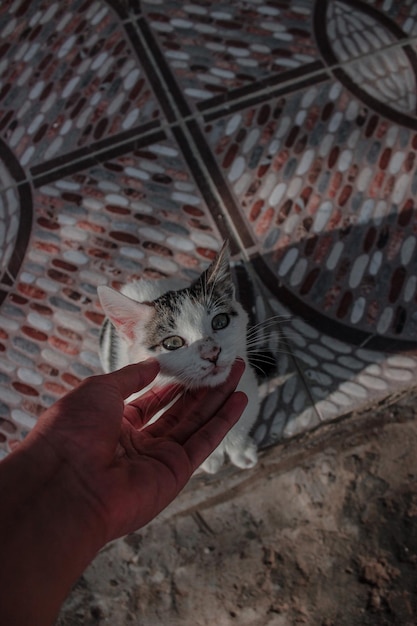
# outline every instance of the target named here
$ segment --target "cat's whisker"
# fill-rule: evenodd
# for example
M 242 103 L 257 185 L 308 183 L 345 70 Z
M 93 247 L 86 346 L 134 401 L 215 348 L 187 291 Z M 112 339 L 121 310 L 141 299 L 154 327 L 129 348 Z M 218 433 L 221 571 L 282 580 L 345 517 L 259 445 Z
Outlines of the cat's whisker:
M 263 326 L 259 326 L 255 328 L 250 326 L 247 330 L 247 335 L 252 335 L 261 334 L 267 332 L 274 331 L 278 333 L 281 333 L 285 331 L 285 328 L 275 323 L 270 323 L 272 324 L 266 324 Z
M 247 354 L 253 353 L 257 353 L 261 352 L 265 350 L 270 352 L 274 354 L 283 353 L 292 354 L 291 346 L 289 346 L 286 344 L 282 345 L 281 341 L 278 345 L 278 343 L 274 346 L 269 345 L 264 343 L 260 345 L 261 344 L 252 344 L 247 346 Z
M 289 314 L 277 314 L 267 318 L 264 320 L 262 320 L 253 326 L 253 327 L 264 324 L 265 322 L 269 322 L 277 320 L 281 322 L 289 321 L 293 319 L 293 316 Z
M 251 345 L 247 347 L 247 355 L 256 354 L 262 354 L 266 352 L 268 353 L 275 354 L 282 353 L 286 352 L 287 354 L 291 354 L 292 352 L 290 347 L 285 345 L 283 347 L 281 343 L 274 347 L 270 347 L 266 345 L 261 346 Z
M 249 330 L 247 333 L 247 337 L 250 338 L 254 336 L 267 336 L 271 334 L 275 334 L 281 336 L 282 336 L 286 333 L 286 329 L 280 328 L 275 325 L 271 325 L 263 328 L 259 328 L 254 330 Z M 292 332 L 292 334 L 296 334 L 290 329 L 287 330 L 290 332 Z
M 255 363 L 251 363 L 251 365 L 254 369 L 258 370 L 261 374 L 264 374 L 264 371 L 261 366 L 260 366 Z
M 279 349 L 275 350 L 274 350 L 267 348 L 262 349 L 254 347 L 249 347 L 246 352 L 248 356 L 250 356 L 254 355 L 260 358 L 261 357 L 265 356 L 265 358 L 272 358 L 271 355 L 272 355 Z
M 268 318 L 270 319 L 265 320 L 254 325 L 252 325 L 248 328 L 248 332 L 255 332 L 266 328 L 275 327 L 279 328 L 285 323 L 289 322 L 291 320 L 280 320 L 272 318 Z
M 284 355 L 294 357 L 292 358 L 297 358 L 295 354 L 289 350 L 285 350 L 280 348 L 271 352 L 274 356 L 277 355 L 283 354 Z M 248 351 L 248 359 L 250 356 L 250 361 L 252 361 L 253 357 L 253 353 L 249 353 Z M 257 351 L 254 352 L 259 354 L 259 350 Z
M 277 360 L 273 358 L 268 358 L 270 359 L 264 358 L 258 358 L 254 356 L 252 356 L 250 360 L 250 364 L 253 366 L 258 363 L 262 363 L 266 365 L 270 365 L 274 366 L 277 365 Z
M 282 333 L 280 336 L 283 341 L 293 341 L 295 342 L 300 339 L 300 335 L 295 332 L 295 333 L 290 334 Z
M 259 350 L 249 350 L 247 353 L 248 358 L 252 360 L 253 359 L 257 361 L 274 362 L 275 360 L 275 352 L 270 351 L 270 354 L 268 354 Z
M 246 347 L 247 351 L 251 351 L 250 350 L 258 352 L 263 350 L 268 349 L 271 351 L 275 348 L 273 347 L 280 345 L 279 342 L 275 342 L 275 344 L 271 345 L 272 342 L 254 342 L 250 343 L 247 343 Z
M 247 333 L 247 337 L 256 336 L 262 336 L 263 334 L 267 334 L 273 332 L 281 336 L 286 336 L 290 334 L 293 336 L 299 336 L 299 333 L 295 329 L 287 328 L 283 328 L 275 324 L 270 324 L 263 327 L 253 328 L 248 328 Z
M 273 338 L 281 339 L 283 336 L 282 332 L 274 331 L 272 331 L 274 330 L 263 333 L 260 332 L 249 335 L 246 336 L 246 341 L 247 343 L 254 342 L 263 342 L 266 340 Z
M 263 334 L 274 333 L 278 334 L 282 334 L 283 330 L 275 325 L 271 325 L 263 328 L 252 329 L 248 329 L 246 334 L 248 337 L 255 336 L 262 336 Z
M 259 329 L 253 332 L 248 332 L 246 336 L 247 341 L 250 341 L 254 339 L 262 341 L 264 338 L 275 337 L 282 338 L 287 336 L 284 330 L 272 327 L 263 329 Z M 295 334 L 292 335 L 295 336 Z

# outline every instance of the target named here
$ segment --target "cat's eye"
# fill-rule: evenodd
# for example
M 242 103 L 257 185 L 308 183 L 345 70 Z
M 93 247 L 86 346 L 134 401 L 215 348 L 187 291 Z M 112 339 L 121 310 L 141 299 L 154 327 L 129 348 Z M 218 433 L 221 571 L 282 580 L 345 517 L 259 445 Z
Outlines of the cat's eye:
M 162 345 L 165 349 L 170 350 L 175 350 L 181 348 L 185 343 L 184 339 L 179 336 L 171 336 L 166 338 L 162 341 Z
M 228 314 L 224 313 L 220 313 L 213 317 L 213 318 L 211 323 L 213 330 L 219 330 L 223 329 L 227 327 L 230 321 L 230 318 Z

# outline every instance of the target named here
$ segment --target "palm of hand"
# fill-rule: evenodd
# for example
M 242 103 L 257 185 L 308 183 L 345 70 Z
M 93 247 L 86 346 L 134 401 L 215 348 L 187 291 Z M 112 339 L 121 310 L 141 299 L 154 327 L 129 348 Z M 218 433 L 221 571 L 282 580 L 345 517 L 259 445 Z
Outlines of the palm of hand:
M 89 379 L 50 408 L 42 418 L 38 430 L 79 482 L 81 492 L 102 521 L 106 541 L 127 533 L 144 525 L 169 504 L 183 487 L 195 470 L 218 444 L 243 411 L 247 399 L 242 393 L 232 394 L 243 371 L 243 362 L 237 362 L 228 381 L 218 389 L 203 389 L 183 395 L 154 423 L 143 429 L 147 421 L 173 398 L 173 388 L 153 389 L 129 405 L 124 405 L 124 399 L 134 392 L 147 386 L 155 377 L 159 369 L 156 362 L 150 361 L 140 366 L 129 366 L 118 372 Z

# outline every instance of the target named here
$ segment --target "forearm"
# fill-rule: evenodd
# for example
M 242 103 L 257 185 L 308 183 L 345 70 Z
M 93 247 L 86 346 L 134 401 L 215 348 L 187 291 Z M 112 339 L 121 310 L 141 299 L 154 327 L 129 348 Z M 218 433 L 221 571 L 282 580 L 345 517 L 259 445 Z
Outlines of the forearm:
M 34 626 L 45 626 L 53 623 L 59 608 L 71 587 L 101 547 L 100 532 L 88 507 L 84 506 L 83 500 L 76 496 L 79 486 L 59 461 L 55 460 L 35 441 L 24 444 L 0 464 L 0 622 L 12 626 L 27 624 Z

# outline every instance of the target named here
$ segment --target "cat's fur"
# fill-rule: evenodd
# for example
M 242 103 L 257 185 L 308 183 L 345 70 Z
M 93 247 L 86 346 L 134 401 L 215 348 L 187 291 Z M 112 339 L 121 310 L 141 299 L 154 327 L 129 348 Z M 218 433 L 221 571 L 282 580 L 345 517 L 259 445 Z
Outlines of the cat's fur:
M 237 355 L 245 360 L 246 368 L 238 387 L 248 395 L 248 404 L 238 423 L 233 427 L 220 445 L 201 467 L 210 474 L 216 472 L 224 462 L 225 452 L 235 466 L 246 468 L 254 466 L 257 461 L 256 446 L 248 434 L 257 416 L 259 406 L 257 382 L 247 358 L 246 337 L 248 317 L 241 305 L 235 299 L 235 292 L 230 269 L 228 246 L 226 242 L 212 263 L 191 286 L 181 279 L 139 280 L 125 285 L 120 292 L 104 286 L 98 288 L 99 299 L 107 318 L 103 325 L 100 340 L 100 356 L 104 370 L 108 372 L 131 363 L 142 361 L 152 356 L 159 360 L 161 368 L 159 382 L 177 381 L 189 389 L 205 386 L 216 386 L 226 379 Z M 214 326 L 228 324 L 223 328 L 213 329 L 212 322 L 215 317 Z M 181 348 L 171 348 L 180 343 L 179 337 L 185 342 Z M 167 350 L 162 343 L 171 347 Z

